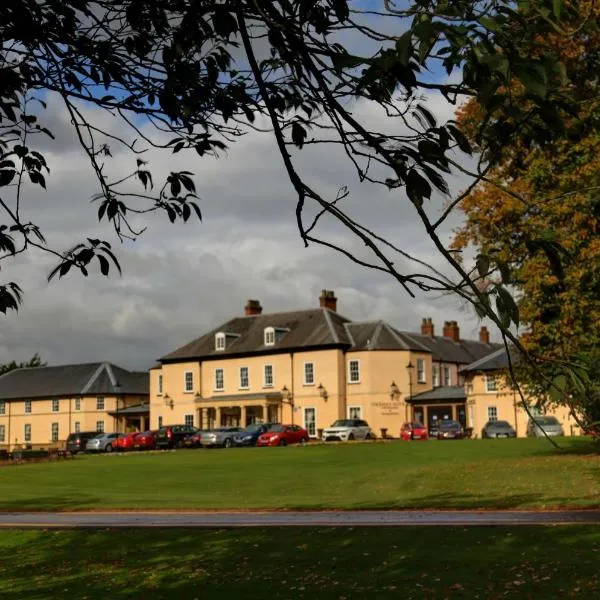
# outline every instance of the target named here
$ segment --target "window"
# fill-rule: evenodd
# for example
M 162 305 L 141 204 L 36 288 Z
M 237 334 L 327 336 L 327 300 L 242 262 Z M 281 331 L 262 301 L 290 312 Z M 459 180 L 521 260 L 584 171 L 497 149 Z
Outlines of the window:
M 448 386 L 452 385 L 451 378 L 451 372 L 450 367 L 446 366 L 443 367 L 443 372 L 444 386 Z
M 24 427 L 24 441 L 26 442 L 30 442 L 31 440 L 31 425 L 29 424 L 25 424 Z
M 425 363 L 425 359 L 417 359 L 416 363 L 417 367 L 417 382 L 420 383 L 426 383 Z
M 349 379 L 349 383 L 360 383 L 360 360 L 350 360 L 348 368 L 349 373 L 348 377 Z
M 32 404 L 31 400 L 26 400 L 24 403 L 24 412 L 28 414 L 32 412 Z
M 362 407 L 360 406 L 349 406 L 348 409 L 348 418 L 351 419 L 361 419 L 362 415 Z
M 75 406 L 74 410 L 78 411 L 81 410 L 81 398 L 76 398 L 75 401 Z
M 439 364 L 433 362 L 432 367 L 432 381 L 433 387 L 439 387 L 440 385 L 440 369 Z
M 2 400 L 1 402 L 0 400 L 0 414 L 2 415 L 6 414 L 6 402 Z
M 245 389 L 249 388 L 249 376 L 248 367 L 240 367 L 240 387 L 241 389 Z
M 184 375 L 184 391 L 187 392 L 192 392 L 194 387 L 193 376 L 193 372 L 189 371 L 187 371 Z
M 264 331 L 264 345 L 267 346 L 273 346 L 275 343 L 275 331 L 273 327 L 267 327 Z
M 76 433 L 80 433 L 81 429 L 80 422 L 78 421 L 77 420 L 74 424 L 74 432 Z
M 224 370 L 221 368 L 217 368 L 219 369 L 215 369 L 215 390 L 223 390 L 224 388 Z
M 96 408 L 98 410 L 104 410 L 105 408 L 105 398 L 103 397 L 97 397 Z
M 495 406 L 488 406 L 487 410 L 488 416 L 488 421 L 497 421 L 497 407 Z
M 494 375 L 486 375 L 486 391 L 489 392 L 493 392 L 497 391 L 497 383 L 496 376 Z
M 310 362 L 306 362 L 308 363 L 304 363 L 304 385 L 314 385 L 315 378 L 314 367 L 314 363 Z
M 162 394 L 163 392 L 163 375 L 159 375 L 158 378 L 158 394 Z
M 96 432 L 100 433 L 104 433 L 105 430 L 104 425 L 104 421 L 102 420 L 98 421 L 96 421 Z
M 4 425 L 0 425 L 0 442 L 5 442 L 6 428 L 6 426 Z
M 308 432 L 309 436 L 316 437 L 317 432 L 316 429 L 316 408 L 303 408 L 304 416 L 304 427 Z
M 274 383 L 273 371 L 273 367 L 271 364 L 268 364 L 264 365 L 264 387 L 273 387 Z
M 51 441 L 53 442 L 57 442 L 59 438 L 59 424 L 55 422 L 51 424 Z
M 194 414 L 186 414 L 184 417 L 184 424 L 189 427 L 194 427 Z
M 58 400 L 52 400 L 52 412 L 59 412 L 60 408 L 60 401 Z
M 163 418 L 164 417 L 160 416 L 158 418 L 158 428 L 161 428 L 163 425 Z
M 215 334 L 215 350 L 220 351 L 221 351 L 225 350 L 226 346 L 226 338 L 225 333 L 220 332 Z

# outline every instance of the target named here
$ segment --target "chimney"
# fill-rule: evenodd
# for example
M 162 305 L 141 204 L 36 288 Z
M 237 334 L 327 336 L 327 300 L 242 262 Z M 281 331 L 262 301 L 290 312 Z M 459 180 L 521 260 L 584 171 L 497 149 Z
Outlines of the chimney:
M 259 301 L 250 299 L 246 303 L 244 311 L 246 316 L 259 315 L 262 313 L 262 308 Z
M 421 329 L 421 333 L 430 337 L 434 337 L 434 325 L 432 321 L 432 318 L 423 318 L 422 320 Z
M 480 329 L 479 335 L 479 339 L 481 343 L 488 345 L 490 344 L 490 337 L 489 332 L 486 326 L 482 326 Z
M 333 290 L 322 290 L 319 300 L 320 300 L 320 307 L 329 309 L 333 311 L 333 312 L 337 312 L 337 299 Z
M 443 329 L 443 337 L 451 339 L 456 342 L 460 341 L 459 329 L 458 325 L 456 321 L 445 321 Z

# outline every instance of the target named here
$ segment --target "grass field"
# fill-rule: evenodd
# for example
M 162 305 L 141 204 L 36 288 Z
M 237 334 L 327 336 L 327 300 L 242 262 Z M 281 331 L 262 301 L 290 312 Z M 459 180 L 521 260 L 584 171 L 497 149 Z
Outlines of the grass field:
M 594 598 L 600 595 L 600 576 L 597 568 L 600 549 L 600 530 L 581 527 L 559 526 L 530 528 L 461 528 L 293 529 L 81 531 L 0 531 L 0 597 L 4 600 L 107 600 L 225 599 L 262 600 L 266 598 L 328 600 L 474 598 Z
M 557 451 L 544 439 L 481 440 L 417 443 L 383 443 L 253 449 L 202 450 L 79 457 L 70 461 L 0 468 L 0 510 L 64 510 L 128 508 L 133 509 L 204 509 L 435 508 L 512 508 L 600 506 L 600 457 L 595 446 L 583 438 L 565 438 L 560 440 L 563 450 Z

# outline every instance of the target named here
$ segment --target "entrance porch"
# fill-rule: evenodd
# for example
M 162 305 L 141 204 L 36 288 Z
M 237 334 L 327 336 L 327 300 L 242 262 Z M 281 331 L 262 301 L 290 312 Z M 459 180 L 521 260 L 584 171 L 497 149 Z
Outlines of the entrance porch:
M 141 404 L 124 408 L 107 413 L 114 418 L 114 432 L 121 433 L 136 431 L 142 432 L 148 430 L 150 421 L 149 404 Z
M 420 422 L 426 425 L 430 436 L 437 434 L 437 430 L 441 421 L 448 420 L 455 420 L 461 423 L 463 428 L 467 429 L 466 396 L 463 386 L 448 386 L 436 388 L 430 391 L 419 394 L 407 399 L 407 402 L 411 407 L 412 420 Z

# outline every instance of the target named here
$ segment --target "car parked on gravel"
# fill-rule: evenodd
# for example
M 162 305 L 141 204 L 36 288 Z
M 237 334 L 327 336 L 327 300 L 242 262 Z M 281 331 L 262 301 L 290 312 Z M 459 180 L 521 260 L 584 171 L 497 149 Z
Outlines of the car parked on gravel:
M 257 446 L 286 446 L 292 444 L 305 443 L 309 441 L 309 435 L 307 430 L 297 425 L 273 425 L 268 431 L 261 434 L 257 440 Z
M 233 441 L 236 446 L 255 446 L 260 435 L 268 430 L 277 423 L 264 423 L 262 424 L 252 424 L 233 436 Z
M 424 441 L 428 440 L 428 434 L 427 429 L 422 423 L 418 422 L 408 422 L 403 424 L 400 430 L 400 438 L 405 441 Z
M 160 427 L 156 435 L 156 449 L 182 448 L 185 446 L 184 441 L 186 436 L 196 433 L 198 430 L 194 427 L 190 425 L 184 425 L 177 424 Z
M 516 432 L 512 426 L 506 421 L 498 420 L 500 421 L 488 421 L 484 426 L 481 433 L 482 439 L 503 438 L 516 438 Z
M 216 429 L 202 432 L 200 439 L 200 443 L 202 447 L 209 448 L 220 447 L 229 448 L 235 446 L 234 436 L 242 431 L 242 427 L 222 427 Z
M 87 441 L 85 451 L 89 453 L 112 452 L 113 448 L 113 444 L 118 434 L 116 433 L 100 433 Z
M 346 441 L 371 439 L 374 437 L 371 429 L 366 421 L 359 419 L 341 419 L 336 421 L 328 428 L 324 429 L 322 436 L 323 441 Z

